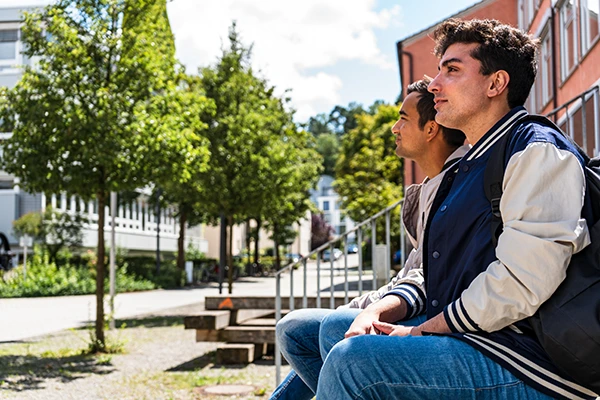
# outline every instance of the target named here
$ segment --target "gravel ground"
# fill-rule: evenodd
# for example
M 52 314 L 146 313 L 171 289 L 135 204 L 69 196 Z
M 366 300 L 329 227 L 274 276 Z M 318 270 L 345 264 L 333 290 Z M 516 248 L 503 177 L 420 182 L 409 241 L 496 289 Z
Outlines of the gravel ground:
M 92 399 L 195 399 L 209 398 L 213 400 L 237 398 L 246 399 L 266 399 L 274 388 L 275 367 L 272 360 L 265 360 L 245 366 L 219 366 L 214 364 L 214 351 L 218 343 L 196 343 L 194 330 L 184 330 L 181 316 L 190 314 L 201 305 L 170 310 L 150 316 L 124 321 L 117 321 L 118 327 L 127 324 L 108 336 L 113 343 L 123 343 L 124 353 L 90 356 L 79 355 L 87 346 L 89 332 L 85 330 L 71 330 L 18 343 L 0 343 L 0 398 L 41 400 Z M 203 387 L 216 384 L 245 384 L 255 387 L 254 393 L 244 396 L 209 396 L 203 393 Z M 290 369 L 285 365 L 282 370 L 284 377 Z

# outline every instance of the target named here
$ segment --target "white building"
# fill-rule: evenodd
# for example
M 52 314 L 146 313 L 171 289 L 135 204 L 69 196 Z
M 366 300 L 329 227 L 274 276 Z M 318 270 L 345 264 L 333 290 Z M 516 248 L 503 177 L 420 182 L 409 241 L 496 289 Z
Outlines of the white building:
M 39 193 L 33 194 L 25 192 L 20 188 L 18 179 L 0 170 L 0 231 L 6 234 L 13 249 L 20 253 L 18 238 L 14 237 L 12 230 L 12 222 L 28 212 L 43 211 L 49 205 L 64 212 L 80 212 L 87 216 L 91 222 L 84 230 L 84 246 L 92 248 L 97 246 L 97 228 L 98 213 L 96 201 L 85 202 L 74 196 L 68 196 L 64 193 L 56 195 L 52 194 L 47 195 Z M 178 220 L 173 216 L 175 211 L 173 208 L 162 209 L 158 218 L 154 208 L 148 204 L 149 191 L 140 190 L 138 198 L 119 207 L 116 219 L 116 242 L 118 247 L 134 251 L 155 251 L 157 246 L 157 227 L 160 226 L 160 251 L 173 252 L 177 250 L 177 239 L 179 235 Z M 0 86 L 13 87 L 19 80 L 22 72 L 19 66 L 32 64 L 36 60 L 30 60 L 21 53 L 22 43 L 20 39 L 21 12 L 33 8 L 24 6 L 19 8 L 0 7 Z M 190 242 L 196 249 L 208 253 L 208 242 L 203 235 L 204 228 L 199 226 L 186 230 L 186 249 Z M 105 224 L 106 240 L 111 229 L 108 206 L 105 211 Z M 11 132 L 0 133 L 0 151 L 2 151 L 1 142 L 11 137 Z
M 318 182 L 317 189 L 311 191 L 311 200 L 323 214 L 325 219 L 334 229 L 336 235 L 340 235 L 354 228 L 355 224 L 353 220 L 348 217 L 340 207 L 340 198 L 333 188 L 334 177 L 327 175 L 322 175 Z M 353 240 L 355 235 L 353 234 L 348 237 Z

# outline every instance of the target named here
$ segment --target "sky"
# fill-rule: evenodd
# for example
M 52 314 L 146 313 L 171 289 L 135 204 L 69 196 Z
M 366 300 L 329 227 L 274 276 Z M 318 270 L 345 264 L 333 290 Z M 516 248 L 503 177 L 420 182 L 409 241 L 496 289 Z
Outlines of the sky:
M 281 95 L 288 89 L 292 108 L 296 110 L 295 120 L 300 123 L 319 113 L 329 113 L 335 105 L 347 105 L 351 102 L 358 102 L 367 107 L 378 99 L 394 103 L 400 91 L 400 84 L 395 43 L 456 13 L 478 2 L 478 0 L 326 0 L 168 0 L 167 9 L 176 44 L 176 55 L 190 73 L 196 73 L 198 68 L 215 64 L 227 39 L 228 28 L 235 19 L 243 43 L 252 47 L 252 66 L 276 88 L 276 94 Z M 47 4 L 50 0 L 0 0 L 1 6 L 17 6 Z

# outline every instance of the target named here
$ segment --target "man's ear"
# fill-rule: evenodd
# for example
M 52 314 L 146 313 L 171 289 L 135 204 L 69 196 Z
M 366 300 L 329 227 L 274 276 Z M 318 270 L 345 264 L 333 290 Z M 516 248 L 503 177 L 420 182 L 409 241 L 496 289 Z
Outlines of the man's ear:
M 433 121 L 428 121 L 425 127 L 427 136 L 427 141 L 431 141 L 432 140 L 439 134 L 441 130 L 440 126 L 437 122 Z
M 490 85 L 488 91 L 488 97 L 492 98 L 500 95 L 506 92 L 507 94 L 507 89 L 510 78 L 509 74 L 504 70 L 498 70 L 490 75 L 491 80 Z

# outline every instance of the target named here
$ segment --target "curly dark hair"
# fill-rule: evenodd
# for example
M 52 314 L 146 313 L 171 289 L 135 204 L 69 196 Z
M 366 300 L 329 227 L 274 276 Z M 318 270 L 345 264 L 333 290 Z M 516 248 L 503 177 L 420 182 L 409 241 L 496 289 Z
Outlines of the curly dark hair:
M 495 20 L 472 20 L 466 21 L 455 19 L 449 19 L 438 26 L 433 33 L 433 38 L 436 43 L 434 50 L 435 55 L 440 59 L 451 44 L 460 43 L 476 43 L 480 45 L 470 54 L 473 58 L 481 62 L 481 73 L 486 76 L 500 70 L 506 71 L 510 77 L 508 85 L 508 103 L 511 108 L 523 105 L 527 98 L 534 82 L 537 70 L 537 51 L 539 47 L 539 40 L 518 29 Z
M 407 94 L 415 92 L 421 95 L 420 96 L 417 105 L 417 110 L 419 114 L 419 128 L 422 129 L 428 121 L 435 121 L 436 112 L 433 93 L 428 91 L 428 87 L 432 79 L 426 76 L 423 79 L 412 83 L 407 88 Z M 452 147 L 456 148 L 462 145 L 465 140 L 465 134 L 459 130 L 445 127 L 440 125 L 445 142 Z

